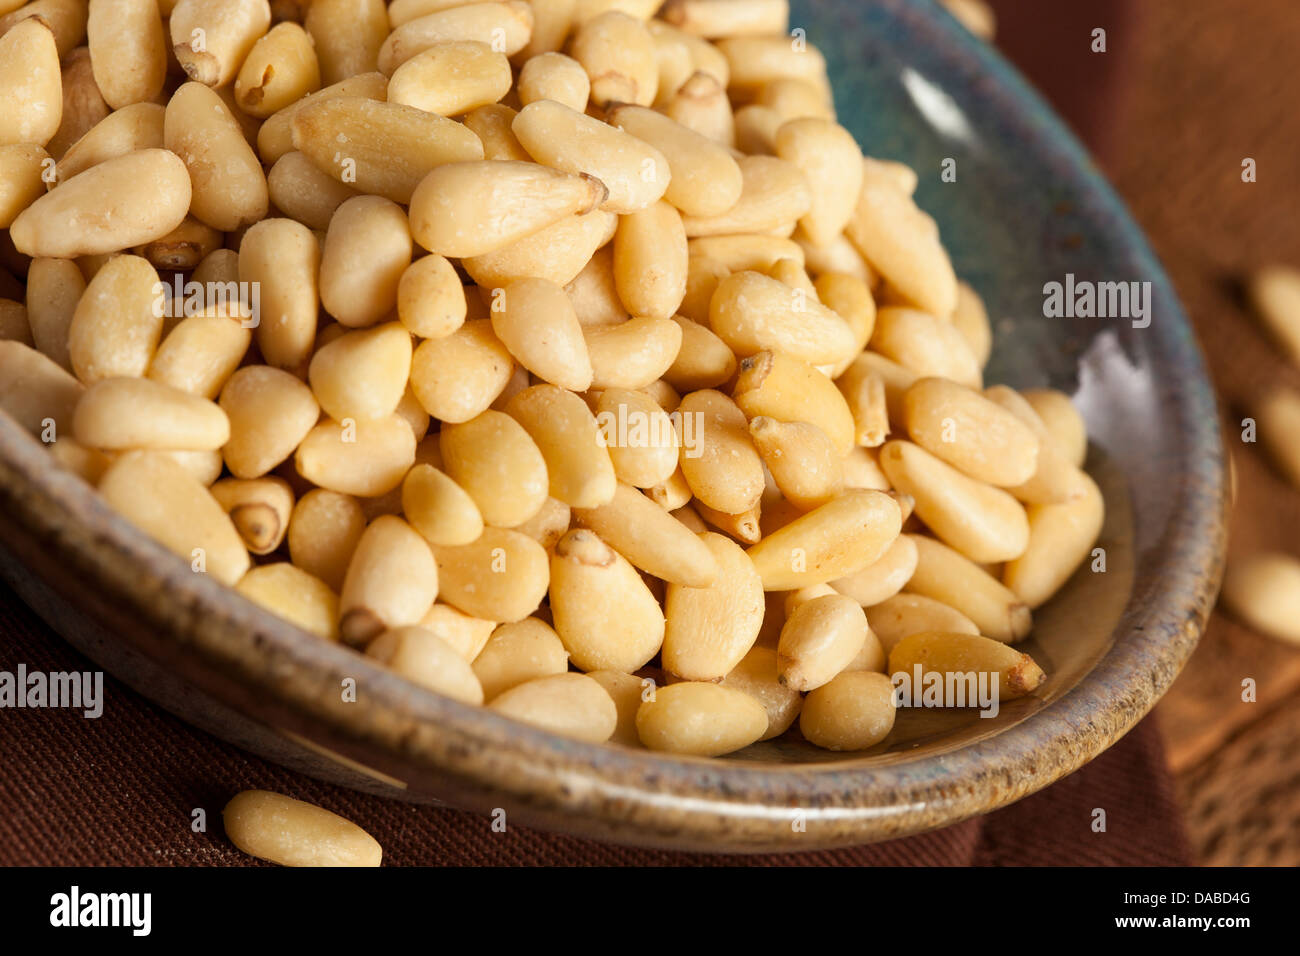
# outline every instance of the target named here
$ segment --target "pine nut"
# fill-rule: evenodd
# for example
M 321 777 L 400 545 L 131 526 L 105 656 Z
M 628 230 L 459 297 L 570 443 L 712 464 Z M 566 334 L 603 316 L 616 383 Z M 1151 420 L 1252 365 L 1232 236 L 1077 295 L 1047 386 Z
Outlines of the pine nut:
M 880 308 L 870 344 L 872 349 L 919 375 L 943 378 L 973 388 L 981 388 L 983 372 L 965 340 L 952 324 L 920 311 L 896 307 Z
M 522 621 L 500 625 L 494 630 L 484 647 L 473 660 L 473 670 L 480 681 L 485 699 L 491 701 L 504 692 L 531 680 L 566 673 L 568 666 L 568 654 L 555 631 L 544 622 L 536 618 L 526 618 Z
M 580 23 L 570 42 L 570 54 L 586 70 L 591 82 L 591 102 L 602 107 L 611 102 L 618 102 L 649 106 L 655 101 L 658 85 L 659 70 L 654 40 L 641 21 L 614 9 L 600 14 Z
M 876 637 L 886 656 L 900 640 L 913 634 L 929 631 L 978 634 L 979 630 L 973 622 L 959 611 L 939 601 L 918 594 L 900 593 L 865 609 L 870 628 Z
M 321 808 L 268 791 L 252 790 L 239 793 L 223 809 L 223 823 L 227 835 L 238 848 L 249 855 L 287 866 L 379 866 L 382 854 L 379 844 L 356 824 Z
M 780 281 L 755 272 L 737 272 L 723 279 L 712 297 L 709 313 L 710 326 L 739 356 L 749 356 L 763 350 L 773 350 L 813 365 L 834 363 L 851 357 L 855 346 L 853 330 L 838 315 L 801 290 L 794 290 Z
M 825 246 L 841 233 L 853 215 L 856 198 L 862 186 L 863 168 L 860 149 L 850 133 L 832 120 L 804 117 L 786 122 L 778 129 L 774 143 L 777 156 L 799 168 L 804 174 L 811 191 L 811 208 L 800 220 L 801 227 L 814 245 Z
M 590 80 L 583 66 L 572 58 L 556 52 L 546 52 L 530 58 L 524 64 L 519 73 L 518 86 L 520 101 L 525 106 L 532 102 L 547 99 L 560 103 L 579 112 L 586 111 L 590 95 Z
M 544 100 L 525 106 L 512 123 L 513 133 L 536 162 L 572 174 L 585 174 L 599 180 L 609 191 L 601 206 L 608 211 L 624 215 L 645 208 L 661 199 L 671 178 L 667 159 L 654 147 L 614 127 L 555 102 Z
M 89 13 L 87 28 L 89 53 L 97 87 L 110 107 L 117 109 L 135 103 L 150 101 L 161 92 L 166 72 L 166 47 L 162 21 L 156 4 L 143 0 L 98 0 Z
M 869 290 L 877 286 L 879 278 L 844 234 L 837 237 L 824 247 L 814 246 L 801 231 L 797 230 L 793 238 L 794 243 L 803 251 L 809 272 L 818 279 L 829 273 L 838 273 L 851 276 L 863 282 Z M 819 294 L 823 301 L 827 301 L 826 293 L 819 288 Z M 872 321 L 874 325 L 875 308 L 873 302 Z
M 595 411 L 617 479 L 638 488 L 648 489 L 667 481 L 677 469 L 680 442 L 671 420 L 661 406 L 645 392 L 610 387 L 601 392 L 596 402 Z M 641 423 L 645 432 L 633 441 L 630 429 L 626 441 L 620 441 L 618 422 Z
M 73 421 L 73 429 L 79 441 L 89 446 L 104 449 L 122 449 L 141 448 L 202 450 L 219 448 L 228 440 L 230 431 L 227 416 L 215 403 L 148 379 L 130 378 L 103 379 L 87 389 L 77 407 Z
M 331 220 L 320 262 L 321 305 L 344 325 L 355 327 L 372 325 L 390 313 L 396 306 L 399 280 L 411 261 L 412 243 L 406 216 L 397 204 L 379 196 L 359 196 L 342 203 Z
M 220 393 L 219 404 L 230 422 L 230 436 L 222 450 L 227 467 L 237 478 L 255 478 L 264 475 L 289 457 L 312 429 L 319 417 L 319 406 L 308 388 L 293 375 L 265 366 L 251 366 L 237 370 L 228 380 Z
M 898 505 L 886 494 L 866 490 L 850 490 L 840 497 L 798 518 L 766 537 L 747 551 L 763 579 L 765 590 L 789 590 L 830 581 L 847 576 L 873 563 L 883 555 L 900 532 L 901 514 Z
M 533 539 L 550 551 L 569 528 L 571 523 L 571 511 L 570 506 L 554 498 L 548 497 L 541 510 L 527 521 L 512 529 Z
M 646 692 L 646 683 L 644 679 L 635 675 L 613 670 L 598 670 L 586 675 L 601 685 L 615 703 L 617 722 L 609 742 L 640 750 L 642 746 L 636 727 L 636 716 Z
M 1300 447 L 1297 443 L 1295 436 L 1300 433 L 1300 392 L 1285 384 L 1274 388 L 1263 397 L 1256 414 L 1260 438 L 1277 468 L 1295 487 L 1300 488 Z
M 1003 573 L 1004 583 L 1032 609 L 1038 608 L 1059 590 L 1089 554 L 1101 531 L 1104 518 L 1104 502 L 1100 491 L 1092 480 L 1083 475 L 1089 493 L 1084 496 L 1063 504 L 1049 505 L 1030 505 L 1028 510 L 1029 532 L 1028 544 L 1023 554 L 1007 563 Z
M 85 290 L 86 284 L 80 271 L 74 263 L 65 260 L 50 258 L 38 258 L 31 263 L 28 269 L 25 301 L 31 334 L 36 347 L 68 371 L 72 371 L 68 337 L 76 306 Z
M 581 326 L 566 295 L 561 287 L 545 280 L 528 278 L 516 281 L 507 286 L 491 319 L 493 331 L 520 364 L 543 380 L 561 388 L 581 392 L 591 386 L 592 368 Z
M 889 656 L 889 674 L 912 674 L 918 666 L 923 676 L 928 673 L 950 674 L 985 673 L 998 674 L 999 700 L 1011 700 L 1031 694 L 1047 679 L 1038 664 L 1028 655 L 1017 651 L 998 641 L 977 635 L 958 633 L 923 632 L 906 637 L 894 647 Z
M 343 202 L 358 195 L 356 191 L 332 178 L 320 170 L 300 152 L 290 150 L 274 163 L 267 177 L 270 202 L 289 217 L 314 230 L 326 230 L 334 213 Z
M 145 259 L 135 256 L 123 255 L 110 260 L 93 278 L 79 300 L 67 332 L 67 345 L 71 364 L 79 379 L 87 384 L 112 377 L 142 377 L 148 369 L 161 335 L 163 319 L 153 308 L 159 275 Z
M 862 649 L 869 631 L 863 609 L 853 600 L 842 595 L 834 594 L 816 598 L 797 607 L 787 620 L 781 632 L 777 660 L 779 679 L 786 686 L 798 691 L 810 691 L 827 683 L 854 660 Z
M 762 536 L 760 506 L 756 505 L 742 513 L 734 514 L 725 513 L 696 502 L 697 514 L 711 526 L 743 544 L 756 544 Z
M 678 315 L 671 318 L 682 328 L 682 344 L 674 364 L 664 373 L 664 379 L 674 387 L 686 391 L 690 391 L 723 386 L 732 379 L 736 372 L 737 364 L 735 355 L 727 345 L 707 327 Z
M 1266 635 L 1292 643 L 1300 643 L 1300 561 L 1290 555 L 1278 552 L 1261 552 L 1228 562 L 1221 596 L 1229 610 L 1247 625 Z
M 528 278 L 545 279 L 557 285 L 567 285 L 579 275 L 597 253 L 614 236 L 619 216 L 596 208 L 585 214 L 568 216 L 526 237 L 485 255 L 462 259 L 462 266 L 480 287 L 502 288 L 519 279 Z
M 618 724 L 618 713 L 612 698 L 601 684 L 586 674 L 564 673 L 529 680 L 498 695 L 488 706 L 499 713 L 559 735 L 594 743 L 602 743 L 610 739 Z
M 136 248 L 135 253 L 145 258 L 157 268 L 178 271 L 189 271 L 195 268 L 201 260 L 217 249 L 224 240 L 222 233 L 188 215 L 179 227 L 166 235 Z
M 434 634 L 455 650 L 464 661 L 471 663 L 482 650 L 497 626 L 497 622 L 471 616 L 445 603 L 435 603 L 423 617 L 418 626 Z
M 236 102 L 245 113 L 260 118 L 265 118 L 307 95 L 319 91 L 321 84 L 320 68 L 311 38 L 301 25 L 282 21 L 258 39 L 240 67 L 234 86 Z
M 733 393 L 737 404 L 749 418 L 765 416 L 781 422 L 805 422 L 816 426 L 827 436 L 842 457 L 854 447 L 855 426 L 851 411 L 843 395 L 828 378 L 811 366 L 778 350 L 760 352 L 741 361 Z
M 293 564 L 318 578 L 335 591 L 341 590 L 352 555 L 365 529 L 365 517 L 356 498 L 324 489 L 313 489 L 299 499 L 291 515 L 287 532 L 288 547 Z
M 252 342 L 252 332 L 227 315 L 196 315 L 182 320 L 166 335 L 154 356 L 147 375 L 151 380 L 206 399 L 216 399 L 225 383 L 238 367 Z
M 633 566 L 649 574 L 667 581 L 697 588 L 706 588 L 716 583 L 719 567 L 706 542 L 700 540 L 669 513 L 631 486 L 619 483 L 610 501 L 599 506 L 587 508 L 575 507 L 573 517 L 578 524 L 595 532 L 601 539 L 627 559 Z
M 50 157 L 59 160 L 69 147 L 112 112 L 103 98 L 95 81 L 88 48 L 83 46 L 73 49 L 63 58 L 61 82 L 62 92 L 62 115 L 58 130 L 44 146 Z
M 686 79 L 664 106 L 665 114 L 676 122 L 725 147 L 732 147 L 736 139 L 734 118 L 723 81 L 706 71 L 697 70 Z
M 868 749 L 883 741 L 892 730 L 896 715 L 893 685 L 887 675 L 866 671 L 845 671 L 807 696 L 800 717 L 800 731 L 812 744 L 834 751 L 852 751 Z
M 845 487 L 886 491 L 890 489 L 889 481 L 879 466 L 875 450 L 857 446 L 843 460 Z
M 403 272 L 398 284 L 397 309 L 399 320 L 412 334 L 425 338 L 443 338 L 453 333 L 464 324 L 467 308 L 464 290 L 455 269 L 446 258 L 431 254 L 416 260 Z
M 534 539 L 514 530 L 486 527 L 482 535 L 472 544 L 456 547 L 434 546 L 439 570 L 440 592 L 444 601 L 471 615 L 508 622 L 519 621 L 533 613 L 546 595 L 549 581 L 548 557 L 544 548 Z
M 328 419 L 319 423 L 303 439 L 295 454 L 295 465 L 300 475 L 318 486 L 342 493 L 366 497 L 383 495 L 398 487 L 414 460 L 415 439 L 410 427 L 399 415 L 339 424 Z
M 744 235 L 740 236 L 715 236 L 694 238 L 689 241 L 689 247 L 692 258 L 701 257 L 715 260 L 728 272 L 753 271 L 765 271 L 782 259 L 791 259 L 802 266 L 805 262 L 805 255 L 800 246 L 792 240 L 775 236 Z
M 0 145 L 0 228 L 7 228 L 24 209 L 48 190 L 42 176 L 45 161 L 50 158 L 43 147 L 33 144 Z
M 217 482 L 209 488 L 213 496 L 229 514 L 233 523 L 251 554 L 266 555 L 277 549 L 285 536 L 294 504 L 294 496 L 287 482 L 278 478 L 243 479 L 229 478 Z
M 798 167 L 774 156 L 747 155 L 738 160 L 742 178 L 741 198 L 727 211 L 717 216 L 706 217 L 686 216 L 683 221 L 688 237 L 703 237 L 752 233 L 769 233 L 788 236 L 794 230 L 796 222 L 807 214 L 811 208 L 812 196 L 806 177 Z
M 405 62 L 391 74 L 387 96 L 389 102 L 407 105 L 445 116 L 458 116 L 480 107 L 495 103 L 509 92 L 513 79 L 509 62 L 504 54 L 495 51 L 488 44 L 474 41 L 437 43 Z
M 826 82 L 826 65 L 821 53 L 811 46 L 800 49 L 786 36 L 740 36 L 723 38 L 716 46 L 725 56 L 730 68 L 730 86 L 738 88 L 755 88 L 780 78 L 797 78 L 812 81 L 823 87 Z
M 238 582 L 235 589 L 245 597 L 272 613 L 325 640 L 337 640 L 338 596 L 325 583 L 286 561 L 253 567 Z
M 1057 447 L 1069 462 L 1082 469 L 1087 455 L 1088 440 L 1086 424 L 1081 415 L 1068 396 L 1054 389 L 1042 388 L 1025 390 L 1021 394 L 1041 421 Z
M 909 388 L 904 397 L 904 416 L 909 435 L 918 445 L 975 480 L 1003 487 L 1017 486 L 1032 477 L 1038 466 L 1038 438 L 1030 428 L 1008 411 L 973 390 L 943 379 L 925 377 Z
M 668 0 L 659 14 L 669 23 L 696 36 L 711 38 L 786 33 L 789 25 L 789 0 L 746 0 L 739 2 L 732 0 Z
M 641 742 L 651 750 L 699 756 L 718 756 L 738 750 L 763 737 L 768 728 L 767 712 L 761 703 L 742 691 L 712 683 L 682 682 L 659 688 L 652 699 L 644 701 L 637 713 L 636 723 Z
M 757 504 L 765 486 L 762 461 L 749 434 L 746 413 L 720 391 L 704 390 L 685 395 L 679 408 L 683 420 L 699 420 L 699 455 L 694 457 L 683 454 L 680 465 L 691 492 L 706 506 L 730 514 L 741 514 Z
M 382 45 L 389 32 L 389 21 L 383 0 L 312 0 L 302 23 L 311 36 L 319 60 L 323 83 L 334 84 L 356 75 L 376 70 Z
M 411 364 L 412 350 L 410 333 L 399 323 L 391 322 L 373 328 L 347 333 L 319 349 L 310 362 L 309 379 L 314 394 L 326 414 L 338 421 L 351 417 L 356 419 L 379 418 L 393 414 L 405 391 Z
M 46 432 L 48 423 L 53 421 L 55 437 L 72 432 L 75 411 L 83 394 L 83 386 L 71 374 L 42 353 L 19 341 L 3 340 L 0 346 L 0 406 L 31 434 L 39 436 Z
M 530 39 L 534 18 L 530 4 L 516 0 L 504 2 L 471 3 L 432 12 L 397 25 L 384 41 L 378 55 L 378 69 L 391 77 L 397 68 L 418 54 L 438 43 L 456 41 L 474 41 L 488 44 L 496 52 L 511 56 L 523 49 Z
M 250 559 L 242 540 L 225 511 L 204 486 L 175 461 L 154 452 L 131 451 L 116 458 L 104 473 L 98 488 L 108 506 L 162 545 L 189 562 L 194 569 L 204 571 L 228 586 L 234 586 L 249 568 Z
M 915 571 L 918 561 L 918 549 L 912 537 L 901 534 L 878 560 L 857 572 L 830 582 L 832 588 L 856 601 L 865 608 L 869 608 L 897 595 L 908 583 Z
M 16 23 L 0 34 L 0 100 L 8 104 L 0 124 L 0 145 L 24 143 L 45 146 L 57 132 L 62 118 L 62 83 L 59 63 L 60 56 L 54 32 L 46 20 L 35 15 Z
M 310 358 L 316 332 L 319 303 L 318 291 L 321 254 L 317 240 L 305 226 L 287 219 L 269 218 L 253 225 L 245 234 L 239 250 L 238 280 L 259 291 L 260 305 L 256 335 L 261 354 L 269 365 L 293 371 L 304 369 Z
M 828 502 L 844 490 L 843 464 L 835 446 L 820 428 L 804 422 L 783 423 L 765 416 L 758 416 L 750 420 L 750 432 L 755 445 L 784 496 L 801 509 L 810 510 Z
M 688 246 L 680 215 L 672 205 L 662 200 L 644 209 L 621 217 L 614 240 L 614 276 L 620 299 L 630 314 L 658 318 L 671 318 L 677 311 L 685 294 L 688 265 Z
M 1254 309 L 1263 326 L 1293 365 L 1300 367 L 1300 272 L 1292 268 L 1275 265 L 1259 269 L 1247 282 L 1247 294 Z
M 584 328 L 584 336 L 593 370 L 592 388 L 619 387 L 633 389 L 646 387 L 666 373 L 678 356 L 682 339 L 682 327 L 668 318 L 636 317 L 620 324 Z
M 713 681 L 722 679 L 738 665 L 752 646 L 761 628 L 765 608 L 762 583 L 749 558 L 739 546 L 722 535 L 706 532 L 695 539 L 703 542 L 717 567 L 716 579 L 708 586 L 698 587 L 669 582 L 665 603 L 666 628 L 662 652 L 663 667 L 672 673 L 687 680 Z
M 218 95 L 202 83 L 192 82 L 181 86 L 168 102 L 164 123 L 164 141 L 167 149 L 179 156 L 188 168 L 192 189 L 190 210 L 195 217 L 216 229 L 232 231 L 262 219 L 267 215 L 269 197 L 265 176 L 258 158 L 244 137 L 234 117 Z
M 545 459 L 528 432 L 513 418 L 501 412 L 488 410 L 466 423 L 444 425 L 440 435 L 440 448 L 447 474 L 468 492 L 478 506 L 485 523 L 498 527 L 512 527 L 529 519 L 539 511 L 547 497 L 548 479 Z
M 485 160 L 532 162 L 531 158 L 519 143 L 512 130 L 512 124 L 517 112 L 510 107 L 499 103 L 494 103 L 474 109 L 463 118 L 463 124 L 477 135 L 483 146 Z
M 378 72 L 365 72 L 336 82 L 283 108 L 266 119 L 259 128 L 256 139 L 258 153 L 265 164 L 273 164 L 294 149 L 292 123 L 295 116 L 305 108 L 335 97 L 352 97 L 382 101 L 386 98 L 387 78 Z
M 409 106 L 350 96 L 338 96 L 327 99 L 316 98 L 295 112 L 291 120 L 292 148 L 303 152 L 318 168 L 362 193 L 377 194 L 398 203 L 409 204 L 418 185 L 429 172 L 444 164 L 481 160 L 484 147 L 473 132 L 453 120 Z
M 549 480 L 549 495 L 575 508 L 595 508 L 608 504 L 614 497 L 617 484 L 614 469 L 595 418 L 585 403 L 576 395 L 557 386 L 542 384 L 525 389 L 513 397 L 505 406 L 505 412 L 522 426 L 541 453 Z
M 1054 504 L 1067 502 L 1087 495 L 1086 475 L 1068 460 L 1052 439 L 1042 421 L 1025 398 L 1008 386 L 996 385 L 985 390 L 985 397 L 1009 411 L 1032 430 L 1039 439 L 1038 466 L 1033 476 L 1026 482 L 1007 489 L 1023 502 L 1034 504 Z
M 484 693 L 477 677 L 470 665 L 454 648 L 432 632 L 421 627 L 407 626 L 387 630 L 368 644 L 365 649 L 366 656 L 375 658 L 400 676 L 460 702 L 477 705 L 484 703 Z
M 508 350 L 494 334 L 489 319 L 469 320 L 451 335 L 422 342 L 414 352 L 410 382 L 420 403 L 430 415 L 446 423 L 458 423 L 469 421 L 489 408 L 510 380 L 515 364 Z
M 257 39 L 268 31 L 271 17 L 269 4 L 264 0 L 179 0 L 169 19 L 170 38 L 177 59 L 190 79 L 214 88 L 224 86 L 232 80 Z
M 758 740 L 772 739 L 786 732 L 797 718 L 804 702 L 803 695 L 779 682 L 777 668 L 777 653 L 775 648 L 756 644 L 735 667 L 721 680 L 721 686 L 746 693 L 758 701 L 767 713 L 768 729 Z
M 431 544 L 449 546 L 472 544 L 483 532 L 483 520 L 473 499 L 464 489 L 442 471 L 428 464 L 416 464 L 406 476 L 402 488 L 402 509 L 408 520 Z
M 143 149 L 101 162 L 34 202 L 13 220 L 9 233 L 15 247 L 25 255 L 67 258 L 113 252 L 147 243 L 171 232 L 183 221 L 191 203 L 190 177 L 181 158 L 164 149 Z
M 438 594 L 439 576 L 433 555 L 424 539 L 399 517 L 384 515 L 375 519 L 363 533 L 350 560 L 340 595 L 340 636 L 353 647 L 365 645 L 385 630 L 417 624 L 432 605 Z
M 918 555 L 917 567 L 907 585 L 909 591 L 943 603 L 968 617 L 978 628 L 981 635 L 1003 642 L 1014 642 L 1026 636 L 1032 627 L 1031 610 L 1016 594 L 973 562 L 935 539 L 917 535 L 909 535 L 916 543 Z
M 978 295 L 966 282 L 959 282 L 955 309 L 950 321 L 966 341 L 981 368 L 987 364 L 992 349 L 992 333 L 986 309 Z
M 876 306 L 866 282 L 859 276 L 842 272 L 824 271 L 817 279 L 813 286 L 813 291 L 818 299 L 848 324 L 854 336 L 855 350 L 852 356 L 847 356 L 835 364 L 830 377 L 837 378 L 847 369 L 866 346 L 873 334 L 876 320 Z

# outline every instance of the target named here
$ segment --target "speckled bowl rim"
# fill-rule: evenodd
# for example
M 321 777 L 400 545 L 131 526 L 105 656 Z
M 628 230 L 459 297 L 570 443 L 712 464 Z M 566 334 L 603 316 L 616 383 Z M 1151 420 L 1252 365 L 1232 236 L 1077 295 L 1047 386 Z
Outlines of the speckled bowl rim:
M 116 605 L 140 624 L 119 637 L 135 651 L 158 661 L 200 660 L 199 688 L 270 726 L 290 730 L 404 782 L 409 789 L 473 809 L 509 808 L 511 820 L 619 842 L 711 850 L 798 850 L 867 842 L 950 824 L 1022 798 L 1080 767 L 1122 737 L 1159 700 L 1194 648 L 1218 589 L 1226 533 L 1224 468 L 1216 402 L 1189 325 L 1148 244 L 1080 146 L 1038 97 L 1002 59 L 950 23 L 889 0 L 901 21 L 951 46 L 957 68 L 982 78 L 981 89 L 1018 139 L 1033 139 L 1077 189 L 1093 198 L 1091 217 L 1120 244 L 1166 306 L 1152 347 L 1162 364 L 1180 370 L 1177 386 L 1160 397 L 1170 426 L 1183 432 L 1181 481 L 1153 563 L 1140 568 L 1111 649 L 1076 686 L 1017 725 L 947 752 L 788 765 L 672 757 L 568 740 L 432 694 L 391 675 L 349 649 L 323 642 L 266 613 L 186 564 L 112 514 L 82 481 L 54 467 L 43 448 L 0 413 L 0 477 L 8 519 L 40 542 L 42 563 L 74 572 L 85 584 L 66 600 L 93 609 Z M 365 690 L 362 702 L 344 704 L 337 689 L 347 676 Z

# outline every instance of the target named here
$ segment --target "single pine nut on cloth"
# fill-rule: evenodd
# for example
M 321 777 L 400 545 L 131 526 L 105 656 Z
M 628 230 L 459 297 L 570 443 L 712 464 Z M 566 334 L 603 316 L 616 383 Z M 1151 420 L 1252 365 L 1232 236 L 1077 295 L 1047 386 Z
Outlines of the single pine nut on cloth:
M 1004 698 L 1040 693 L 1054 675 L 1017 646 L 1106 535 L 1106 500 L 1090 474 L 1087 422 L 1064 392 L 987 381 L 998 289 L 968 284 L 955 269 L 917 173 L 891 156 L 869 156 L 839 119 L 824 57 L 792 32 L 788 0 L 311 0 L 95 1 L 73 34 L 61 0 L 38 0 L 26 16 L 7 13 L 0 45 L 0 221 L 24 267 L 23 281 L 0 276 L 0 407 L 120 516 L 187 564 L 304 632 L 427 692 L 584 743 L 717 758 L 777 737 L 840 753 L 888 748 L 910 716 L 895 705 L 896 677 L 987 670 Z M 226 806 L 226 833 L 246 853 L 286 865 L 378 865 L 381 850 L 363 831 L 316 806 L 252 790 Z M 1235 615 L 1295 641 L 1297 560 L 1268 553 L 1230 565 L 1224 596 Z M 1268 266 L 1248 284 L 1261 324 L 1290 357 L 1300 356 L 1300 273 Z M 1281 387 L 1254 400 L 1262 439 L 1283 475 L 1299 483 L 1300 393 Z M 981 34 L 992 28 L 978 1 L 953 4 Z

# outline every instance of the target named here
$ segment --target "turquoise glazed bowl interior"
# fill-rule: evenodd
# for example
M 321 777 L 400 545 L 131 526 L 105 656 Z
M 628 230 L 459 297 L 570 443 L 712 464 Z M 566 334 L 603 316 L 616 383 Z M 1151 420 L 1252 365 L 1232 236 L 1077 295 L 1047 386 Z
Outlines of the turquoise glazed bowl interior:
M 893 837 L 952 823 L 1019 799 L 1081 766 L 1120 738 L 1153 706 L 1193 650 L 1218 586 L 1224 541 L 1225 480 L 1216 406 L 1190 327 L 1161 268 L 1127 212 L 1069 132 L 995 51 L 969 35 L 931 0 L 794 0 L 792 21 L 828 58 L 839 116 L 870 156 L 904 161 L 919 173 L 918 203 L 936 219 L 958 273 L 984 297 L 996 334 L 987 382 L 1059 388 L 1072 395 L 1086 418 L 1092 443 L 1087 466 L 1106 494 L 1105 571 L 1088 565 L 1040 612 L 1026 649 L 1044 666 L 1049 680 L 1034 697 L 1006 703 L 992 720 L 968 712 L 902 711 L 891 738 L 870 752 L 846 755 L 817 750 L 791 733 L 722 760 L 681 758 L 562 739 L 411 686 L 345 648 L 323 643 L 268 615 L 189 568 L 116 518 L 76 479 L 51 470 L 41 449 L 6 420 L 0 421 L 0 571 L 73 644 L 166 708 L 242 746 L 317 776 L 393 797 L 507 811 L 513 821 L 609 840 L 701 850 L 810 849 Z M 1047 318 L 1044 314 L 1044 286 L 1073 281 L 1150 283 L 1150 323 L 1139 329 L 1130 319 Z M 365 690 L 356 704 L 339 703 L 338 682 L 349 676 Z M 955 183 L 940 177 L 946 159 L 954 161 Z

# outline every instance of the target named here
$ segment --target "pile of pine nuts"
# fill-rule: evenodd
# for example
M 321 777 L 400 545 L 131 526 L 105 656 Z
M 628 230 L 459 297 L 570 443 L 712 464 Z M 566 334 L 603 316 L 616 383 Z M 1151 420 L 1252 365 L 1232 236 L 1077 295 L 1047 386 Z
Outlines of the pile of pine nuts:
M 956 277 L 933 220 L 913 200 L 918 174 L 900 163 L 868 157 L 836 119 L 824 59 L 791 25 L 785 0 L 89 0 L 0 0 L 0 265 L 0 404 L 124 517 L 203 572 L 324 640 L 339 641 L 434 691 L 573 737 L 686 754 L 717 756 L 792 730 L 822 748 L 859 751 L 882 742 L 895 724 L 892 673 L 988 672 L 1005 699 L 1033 692 L 1046 676 L 1014 643 L 1089 553 L 1103 525 L 1103 496 L 1082 468 L 1088 442 L 1082 419 L 1062 393 L 983 384 L 992 335 L 981 299 Z M 162 308 L 158 289 L 194 287 Z

